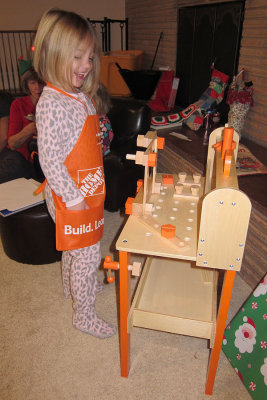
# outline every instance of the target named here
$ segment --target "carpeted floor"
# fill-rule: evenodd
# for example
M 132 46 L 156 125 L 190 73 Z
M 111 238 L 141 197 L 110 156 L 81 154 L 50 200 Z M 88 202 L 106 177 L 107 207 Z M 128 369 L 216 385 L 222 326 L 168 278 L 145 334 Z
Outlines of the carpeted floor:
M 134 400 L 161 399 L 198 400 L 211 398 L 204 395 L 206 375 L 209 352 L 207 340 L 183 336 L 138 328 L 134 328 L 131 338 L 131 370 L 128 378 L 120 378 L 119 344 L 118 335 L 105 340 L 98 339 L 75 330 L 72 326 L 72 301 L 64 299 L 61 282 L 60 263 L 38 266 L 21 264 L 9 259 L 0 247 L 0 355 L 1 359 L 0 366 L 0 400 L 114 400 L 121 399 Z M 223 353 L 221 353 L 212 400 L 245 400 L 251 398 Z M 118 284 L 108 286 L 98 296 L 96 305 L 99 315 L 108 321 L 117 324 Z M 115 241 L 124 222 L 124 217 L 117 213 L 105 213 L 105 231 L 102 243 L 102 256 L 115 252 Z M 250 287 L 237 275 L 235 282 L 228 320 L 232 318 L 251 292 Z M 103 271 L 99 269 L 98 278 L 103 279 Z M 137 281 L 135 277 L 132 282 L 133 291 Z

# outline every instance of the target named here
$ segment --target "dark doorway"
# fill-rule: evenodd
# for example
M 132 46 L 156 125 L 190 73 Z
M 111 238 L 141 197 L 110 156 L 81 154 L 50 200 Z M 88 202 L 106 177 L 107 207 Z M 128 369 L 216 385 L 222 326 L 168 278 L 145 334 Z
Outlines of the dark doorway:
M 211 69 L 212 62 L 215 62 L 215 68 L 230 76 L 230 81 L 237 71 L 241 35 L 244 9 L 244 1 L 238 1 L 234 2 L 220 3 L 208 5 L 181 8 L 178 12 L 177 56 L 176 65 L 176 76 L 180 78 L 179 88 L 176 99 L 176 104 L 182 107 L 186 107 L 198 99 L 208 86 L 210 81 Z

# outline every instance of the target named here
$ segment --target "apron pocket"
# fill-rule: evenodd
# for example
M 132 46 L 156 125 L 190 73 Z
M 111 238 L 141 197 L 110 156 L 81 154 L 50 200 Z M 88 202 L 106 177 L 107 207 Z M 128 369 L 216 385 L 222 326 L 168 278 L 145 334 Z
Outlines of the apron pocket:
M 102 238 L 104 223 L 104 209 L 103 206 L 80 211 L 65 210 L 56 209 L 56 247 L 58 251 L 71 250 L 90 246 L 96 243 Z

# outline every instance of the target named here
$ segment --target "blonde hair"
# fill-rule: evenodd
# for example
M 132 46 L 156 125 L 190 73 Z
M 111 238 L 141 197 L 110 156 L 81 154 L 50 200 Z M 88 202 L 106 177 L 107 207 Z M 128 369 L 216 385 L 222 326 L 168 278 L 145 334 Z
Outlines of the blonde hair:
M 100 66 L 100 47 L 96 33 L 92 25 L 83 17 L 75 13 L 54 8 L 45 12 L 40 21 L 34 43 L 34 67 L 41 79 L 61 88 L 66 91 L 73 92 L 76 90 L 73 86 L 72 81 L 72 65 L 75 53 L 80 43 L 86 41 L 89 46 L 93 46 L 94 51 L 93 66 L 92 70 L 87 76 L 80 90 L 93 96 L 96 92 L 99 84 Z

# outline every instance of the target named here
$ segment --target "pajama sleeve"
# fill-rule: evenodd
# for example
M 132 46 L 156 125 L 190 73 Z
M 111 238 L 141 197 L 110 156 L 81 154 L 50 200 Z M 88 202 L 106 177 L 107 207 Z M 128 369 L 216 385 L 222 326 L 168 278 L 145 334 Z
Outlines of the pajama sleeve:
M 44 95 L 44 99 L 40 99 L 37 106 L 36 120 L 38 133 L 38 148 L 40 164 L 49 185 L 56 195 L 62 197 L 62 201 L 66 203 L 78 203 L 84 199 L 79 190 L 74 182 L 71 178 L 64 164 L 64 162 L 71 149 L 75 146 L 79 133 L 75 132 L 72 117 L 58 96 L 47 98 Z

